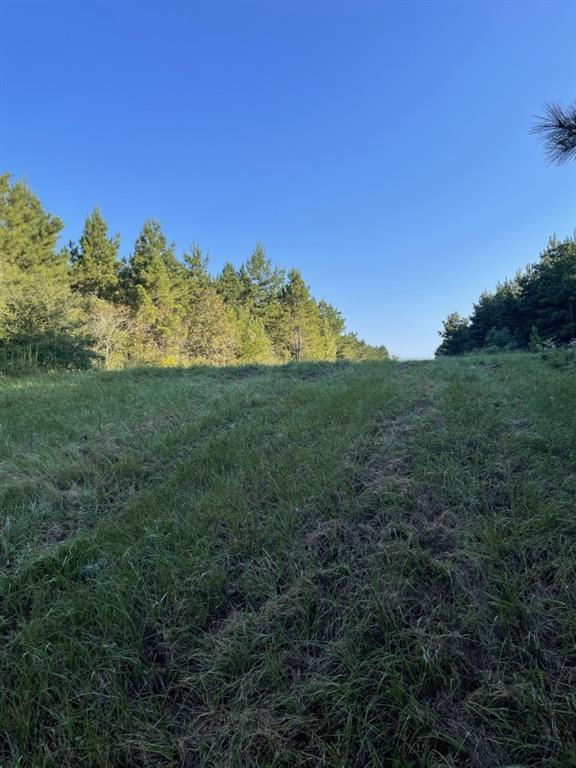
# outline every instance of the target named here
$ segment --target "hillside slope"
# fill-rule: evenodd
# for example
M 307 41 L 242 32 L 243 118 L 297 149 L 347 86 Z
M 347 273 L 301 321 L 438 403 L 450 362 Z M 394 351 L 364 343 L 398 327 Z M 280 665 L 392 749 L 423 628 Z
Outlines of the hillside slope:
M 0 383 L 1 604 L 0 613 L 0 766 L 74 766 L 341 767 L 390 766 L 576 766 L 576 520 L 573 513 L 576 487 L 576 376 L 531 356 L 518 354 L 412 363 L 322 364 L 265 368 L 166 370 L 46 375 Z

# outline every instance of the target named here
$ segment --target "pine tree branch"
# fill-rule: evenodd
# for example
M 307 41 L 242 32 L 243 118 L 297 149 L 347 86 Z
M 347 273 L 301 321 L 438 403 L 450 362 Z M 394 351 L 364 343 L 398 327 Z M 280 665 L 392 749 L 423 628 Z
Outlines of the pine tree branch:
M 576 102 L 565 108 L 557 104 L 551 103 L 546 106 L 545 115 L 538 118 L 539 122 L 533 127 L 531 132 L 539 135 L 550 163 L 556 165 L 567 163 L 576 158 Z

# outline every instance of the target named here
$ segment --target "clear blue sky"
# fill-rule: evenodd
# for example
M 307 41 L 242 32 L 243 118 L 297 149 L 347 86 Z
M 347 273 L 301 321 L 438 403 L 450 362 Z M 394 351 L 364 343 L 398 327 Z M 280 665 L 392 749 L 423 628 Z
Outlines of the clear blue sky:
M 2 0 L 0 56 L 0 168 L 26 177 L 47 208 L 65 219 L 65 240 L 80 236 L 83 220 L 94 204 L 100 205 L 113 230 L 122 233 L 122 253 L 127 256 L 144 218 L 157 217 L 180 250 L 193 240 L 211 252 L 214 271 L 228 259 L 239 265 L 260 239 L 277 265 L 300 267 L 317 298 L 327 298 L 342 310 L 350 327 L 371 343 L 383 343 L 401 358 L 432 354 L 442 320 L 451 309 L 467 314 L 479 293 L 535 258 L 551 234 L 569 235 L 576 225 L 575 167 L 549 168 L 529 127 L 547 101 L 568 102 L 576 98 L 576 2 L 373 2 L 328 0 L 256 2 L 113 1 Z

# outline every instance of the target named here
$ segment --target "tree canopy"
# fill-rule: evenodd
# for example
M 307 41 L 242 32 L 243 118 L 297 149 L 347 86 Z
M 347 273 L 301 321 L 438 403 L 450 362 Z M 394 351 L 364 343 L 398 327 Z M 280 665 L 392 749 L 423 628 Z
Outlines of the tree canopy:
M 455 355 L 482 349 L 528 349 L 544 341 L 560 345 L 570 343 L 576 336 L 576 238 L 572 237 L 560 243 L 553 237 L 537 263 L 529 265 L 512 279 L 499 284 L 493 292 L 483 292 L 474 306 L 470 317 L 463 318 L 452 312 L 445 321 L 440 332 L 442 341 L 436 352 L 437 355 Z
M 0 370 L 34 366 L 51 367 L 85 367 L 96 364 L 111 368 L 145 364 L 166 365 L 254 363 L 281 363 L 286 361 L 385 358 L 389 355 L 384 347 L 371 347 L 346 330 L 342 314 L 328 302 L 315 300 L 298 269 L 287 273 L 274 265 L 260 242 L 238 268 L 228 261 L 218 275 L 211 275 L 208 256 L 195 243 L 180 256 L 156 219 L 146 219 L 129 255 L 120 259 L 121 236 L 110 233 L 102 211 L 97 207 L 87 216 L 79 241 L 58 250 L 58 239 L 64 223 L 46 211 L 27 185 L 5 174 L 0 176 Z

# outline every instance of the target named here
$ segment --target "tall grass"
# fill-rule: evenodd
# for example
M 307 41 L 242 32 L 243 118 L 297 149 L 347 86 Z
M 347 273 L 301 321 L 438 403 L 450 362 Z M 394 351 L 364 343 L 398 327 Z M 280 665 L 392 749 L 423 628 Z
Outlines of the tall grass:
M 427 766 L 576 766 L 574 523 L 576 436 L 574 416 L 575 380 L 569 369 L 555 369 L 534 356 L 518 354 L 408 364 L 310 365 L 264 368 L 67 373 L 1 383 L 0 488 L 3 503 L 0 643 L 0 764 L 8 766 Z

